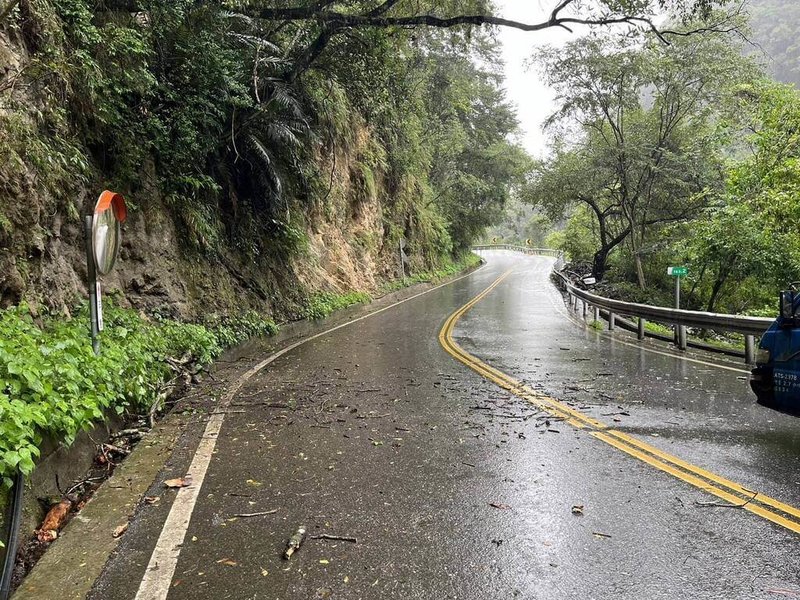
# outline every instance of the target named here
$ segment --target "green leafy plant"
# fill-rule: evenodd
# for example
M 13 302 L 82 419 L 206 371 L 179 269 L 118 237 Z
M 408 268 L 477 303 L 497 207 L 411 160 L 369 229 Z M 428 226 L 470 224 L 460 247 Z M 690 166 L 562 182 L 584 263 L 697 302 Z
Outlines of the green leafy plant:
M 80 431 L 103 419 L 106 411 L 147 411 L 162 390 L 162 384 L 173 376 L 166 359 L 173 358 L 203 364 L 210 362 L 226 348 L 255 335 L 271 335 L 278 331 L 275 322 L 250 311 L 235 317 L 211 319 L 208 324 L 181 323 L 169 320 L 146 321 L 136 311 L 119 308 L 108 302 L 105 308 L 105 328 L 101 335 L 102 352 L 95 357 L 88 339 L 88 311 L 84 306 L 72 320 L 48 319 L 42 326 L 36 323 L 24 305 L 0 313 L 0 475 L 8 486 L 15 469 L 27 474 L 33 470 L 42 440 L 49 436 L 69 445 Z
M 371 301 L 371 296 L 364 292 L 353 291 L 348 293 L 340 294 L 329 292 L 322 292 L 316 293 L 309 297 L 305 308 L 302 314 L 304 318 L 315 320 L 324 318 L 336 311 L 355 304 L 367 303 Z
M 420 283 L 434 283 L 455 275 L 460 273 L 468 269 L 473 268 L 481 263 L 481 258 L 477 255 L 471 252 L 463 255 L 460 259 L 447 261 L 444 265 L 436 270 L 414 273 L 403 279 L 397 279 L 382 286 L 382 292 L 387 293 L 401 289 L 408 286 Z
M 270 318 L 265 318 L 255 311 L 247 311 L 239 315 L 221 317 L 215 314 L 205 320 L 204 324 L 212 329 L 216 336 L 218 343 L 223 347 L 231 347 L 254 337 L 263 337 L 275 335 L 279 330 L 278 325 Z

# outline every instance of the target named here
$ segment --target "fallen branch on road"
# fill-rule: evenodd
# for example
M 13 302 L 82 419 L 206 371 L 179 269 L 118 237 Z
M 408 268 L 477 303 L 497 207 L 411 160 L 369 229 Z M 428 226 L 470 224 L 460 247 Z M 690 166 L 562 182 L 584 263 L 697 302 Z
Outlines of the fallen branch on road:
M 313 539 L 320 539 L 336 541 L 344 541 L 353 543 L 357 543 L 357 538 L 354 537 L 325 534 L 315 535 L 310 537 Z
M 743 508 L 751 502 L 758 496 L 758 492 L 755 492 L 752 497 L 740 504 L 724 503 L 713 501 L 695 501 L 695 504 L 700 507 L 711 507 L 734 508 Z
M 251 513 L 246 513 L 234 514 L 233 517 L 244 518 L 249 518 L 262 516 L 274 514 L 278 512 L 278 509 L 273 509 L 273 510 Z

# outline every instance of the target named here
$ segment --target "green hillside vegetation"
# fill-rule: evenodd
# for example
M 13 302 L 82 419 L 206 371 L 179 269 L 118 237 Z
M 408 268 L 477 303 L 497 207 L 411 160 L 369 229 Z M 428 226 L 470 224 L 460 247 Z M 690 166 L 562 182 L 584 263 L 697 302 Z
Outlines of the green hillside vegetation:
M 8 235 L 27 224 L 17 205 L 25 182 L 35 178 L 47 194 L 38 209 L 77 220 L 83 189 L 100 183 L 131 195 L 135 210 L 148 211 L 155 200 L 146 186 L 155 183 L 178 223 L 184 242 L 197 252 L 211 255 L 230 245 L 239 255 L 256 261 L 265 254 L 276 261 L 302 250 L 310 213 L 333 208 L 332 173 L 337 156 L 353 147 L 362 148 L 354 172 L 364 196 L 381 193 L 386 241 L 406 236 L 430 267 L 467 247 L 476 234 L 501 213 L 510 186 L 522 179 L 528 165 L 525 153 L 507 140 L 518 124 L 503 96 L 500 76 L 482 66 L 498 61 L 490 37 L 477 31 L 469 40 L 464 32 L 366 30 L 335 38 L 312 64 L 301 69 L 302 56 L 292 56 L 310 42 L 306 25 L 287 23 L 270 26 L 232 9 L 184 0 L 143 2 L 144 12 L 130 13 L 79 0 L 43 0 L 21 3 L 5 19 L 4 28 L 31 51 L 31 59 L 19 72 L 7 74 L 2 83 L 0 198 L 0 222 Z M 12 87 L 24 80 L 25 94 Z M 358 144 L 357 136 L 368 136 L 367 144 Z
M 230 260 L 291 274 L 288 262 L 304 258 L 310 234 L 319 223 L 343 223 L 368 203 L 379 208 L 377 225 L 352 243 L 387 249 L 387 286 L 398 275 L 395 248 L 403 237 L 413 266 L 409 283 L 451 274 L 467 264 L 460 258 L 477 234 L 501 215 L 511 188 L 522 183 L 531 163 L 523 150 L 509 141 L 518 123 L 501 90 L 502 78 L 490 65 L 498 60 L 490 32 L 372 29 L 335 37 L 311 60 L 316 28 L 303 23 L 258 21 L 234 6 L 181 0 L 142 2 L 135 11 L 83 0 L 35 0 L 13 3 L 0 22 L 0 48 L 12 66 L 0 76 L 0 243 L 12 260 L 0 294 L 4 307 L 30 297 L 37 309 L 11 308 L 2 314 L 3 339 L 0 360 L 0 475 L 31 471 L 43 435 L 68 441 L 106 410 L 148 410 L 172 375 L 165 359 L 186 357 L 203 364 L 246 337 L 275 331 L 266 315 L 185 325 L 166 319 L 146 320 L 130 309 L 114 309 L 107 315 L 101 355 L 93 357 L 79 296 L 67 307 L 54 304 L 48 292 L 28 287 L 41 269 L 55 218 L 76 230 L 97 189 L 108 187 L 126 194 L 133 215 L 167 211 L 175 221 L 183 254 L 201 266 Z M 307 289 L 290 279 L 303 306 L 292 316 L 321 318 L 342 307 L 370 300 L 365 291 Z M 64 321 L 65 308 L 74 316 Z

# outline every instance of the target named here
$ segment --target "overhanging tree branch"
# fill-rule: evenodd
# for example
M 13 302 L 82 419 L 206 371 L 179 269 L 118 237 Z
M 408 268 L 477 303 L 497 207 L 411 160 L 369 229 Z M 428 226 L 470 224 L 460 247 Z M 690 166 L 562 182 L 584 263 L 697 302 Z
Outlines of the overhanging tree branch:
M 549 28 L 579 25 L 592 26 L 602 26 L 624 24 L 641 26 L 659 32 L 653 21 L 646 17 L 634 15 L 618 15 L 593 18 L 559 17 L 558 13 L 562 8 L 555 11 L 548 20 L 537 23 L 526 23 L 490 15 L 459 15 L 451 17 L 441 17 L 429 14 L 408 16 L 388 17 L 369 13 L 362 15 L 354 15 L 325 10 L 319 11 L 312 8 L 297 7 L 282 9 L 265 9 L 260 11 L 258 16 L 264 19 L 275 20 L 315 21 L 344 28 L 361 27 L 414 27 L 423 26 L 443 28 L 450 28 L 462 25 L 481 26 L 485 25 L 507 27 L 529 32 L 539 31 Z M 568 0 L 564 7 L 573 0 Z
M 373 8 L 361 14 L 348 14 L 333 9 L 337 0 L 318 0 L 308 6 L 299 6 L 283 8 L 262 8 L 250 13 L 255 17 L 271 21 L 316 23 L 319 28 L 316 39 L 302 53 L 286 77 L 290 81 L 297 79 L 319 56 L 335 36 L 348 29 L 365 28 L 406 28 L 423 27 L 450 28 L 462 26 L 491 26 L 511 28 L 527 32 L 535 32 L 559 26 L 571 32 L 575 26 L 598 27 L 620 25 L 633 27 L 650 31 L 664 43 L 669 44 L 668 35 L 688 35 L 701 32 L 729 32 L 736 29 L 734 17 L 741 12 L 741 6 L 713 24 L 703 24 L 695 30 L 663 31 L 645 14 L 614 12 L 583 17 L 577 16 L 562 16 L 566 8 L 575 8 L 576 0 L 557 0 L 548 19 L 537 23 L 528 23 L 485 14 L 442 16 L 426 14 L 386 16 L 398 4 L 400 0 L 382 0 Z
M 361 27 L 415 27 L 420 26 L 448 28 L 464 25 L 477 26 L 496 26 L 512 28 L 528 32 L 539 31 L 554 27 L 570 28 L 577 25 L 588 26 L 630 25 L 649 29 L 664 42 L 669 43 L 667 35 L 686 36 L 698 33 L 729 33 L 738 29 L 732 18 L 741 14 L 742 10 L 741 6 L 714 22 L 685 30 L 661 30 L 650 17 L 635 14 L 613 13 L 601 16 L 584 18 L 572 16 L 560 16 L 563 10 L 576 0 L 561 0 L 555 7 L 547 20 L 537 23 L 527 23 L 490 15 L 460 15 L 444 17 L 429 14 L 391 17 L 383 15 L 400 0 L 387 0 L 363 15 L 347 14 L 335 11 L 318 9 L 316 5 L 308 7 L 274 8 L 262 9 L 257 15 L 268 20 L 314 21 L 344 28 Z

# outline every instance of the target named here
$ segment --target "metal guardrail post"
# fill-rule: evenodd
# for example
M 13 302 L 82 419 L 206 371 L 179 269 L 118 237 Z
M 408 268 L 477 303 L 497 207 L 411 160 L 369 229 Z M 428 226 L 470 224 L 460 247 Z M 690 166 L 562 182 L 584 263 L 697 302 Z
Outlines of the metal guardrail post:
M 687 331 L 685 325 L 677 325 L 678 337 L 678 346 L 679 350 L 684 351 L 687 349 Z
M 755 337 L 752 335 L 745 335 L 745 360 L 746 364 L 751 365 L 755 364 Z
M 597 322 L 598 321 L 600 320 L 600 314 L 599 307 L 595 305 L 593 307 L 593 321 Z
M 582 299 L 582 316 L 584 320 L 586 320 L 588 309 L 588 305 L 586 301 Z
M 608 316 L 608 329 L 609 331 L 613 331 L 615 327 L 615 315 L 614 313 L 609 311 Z
M 644 340 L 645 338 L 645 326 L 646 320 L 639 316 L 638 321 L 638 328 L 637 335 L 639 340 Z

